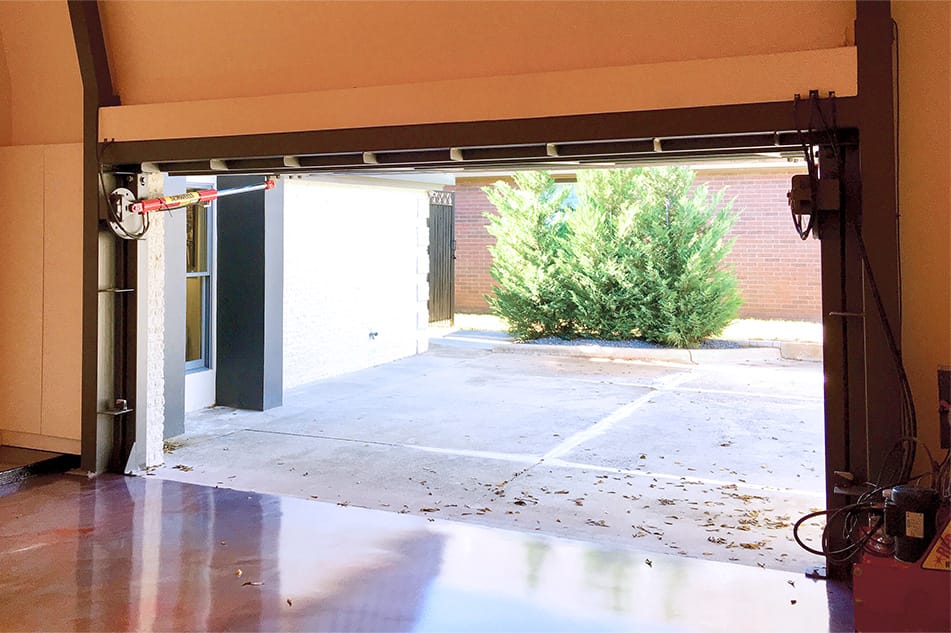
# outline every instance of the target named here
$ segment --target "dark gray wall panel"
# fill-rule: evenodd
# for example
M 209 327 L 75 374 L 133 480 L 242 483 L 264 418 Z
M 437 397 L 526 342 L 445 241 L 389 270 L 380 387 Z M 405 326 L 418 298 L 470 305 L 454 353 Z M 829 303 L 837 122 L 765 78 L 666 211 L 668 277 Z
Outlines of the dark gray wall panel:
M 165 388 L 165 416 L 164 437 L 168 438 L 184 433 L 185 355 L 185 324 L 186 216 L 183 209 L 165 214 L 165 306 L 164 310 L 165 326 L 165 356 L 164 360 Z M 185 177 L 166 177 L 164 188 L 165 195 L 184 193 L 186 186 Z
M 269 192 L 260 191 L 223 198 L 218 201 L 217 226 L 218 231 L 217 292 L 217 404 L 258 411 L 282 404 L 282 322 L 283 248 L 282 189 Z M 225 189 L 263 182 L 261 176 L 218 176 L 218 189 Z M 277 202 L 265 204 L 269 198 L 274 198 Z

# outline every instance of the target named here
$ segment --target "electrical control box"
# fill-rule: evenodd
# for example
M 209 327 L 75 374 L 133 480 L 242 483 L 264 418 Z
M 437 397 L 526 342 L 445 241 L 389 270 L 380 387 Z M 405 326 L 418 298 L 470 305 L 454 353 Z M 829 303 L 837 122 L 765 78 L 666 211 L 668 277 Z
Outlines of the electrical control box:
M 791 188 L 787 195 L 792 212 L 798 215 L 810 215 L 813 213 L 812 202 L 812 188 L 810 175 L 795 175 L 792 177 Z
M 791 189 L 787 195 L 790 207 L 793 213 L 799 215 L 811 215 L 818 211 L 837 211 L 840 207 L 839 179 L 835 178 L 820 178 L 814 182 L 810 175 L 793 175 L 791 183 Z M 815 197 L 813 198 L 813 189 L 815 189 Z M 816 203 L 813 209 L 813 199 Z

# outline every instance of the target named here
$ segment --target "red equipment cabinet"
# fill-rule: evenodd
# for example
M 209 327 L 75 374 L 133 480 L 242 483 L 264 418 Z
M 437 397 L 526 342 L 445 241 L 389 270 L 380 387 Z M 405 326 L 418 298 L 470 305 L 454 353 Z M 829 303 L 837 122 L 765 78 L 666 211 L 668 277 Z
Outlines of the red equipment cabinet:
M 881 631 L 929 631 L 951 632 L 951 566 L 951 523 L 947 523 L 920 560 L 914 563 L 905 563 L 890 557 L 880 557 L 863 553 L 862 559 L 853 567 L 854 622 L 856 631 L 862 632 Z

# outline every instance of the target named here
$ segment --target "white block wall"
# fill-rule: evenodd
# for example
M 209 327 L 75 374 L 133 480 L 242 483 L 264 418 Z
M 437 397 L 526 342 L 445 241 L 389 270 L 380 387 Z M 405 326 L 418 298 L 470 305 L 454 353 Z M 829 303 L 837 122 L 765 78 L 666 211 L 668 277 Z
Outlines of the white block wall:
M 323 378 L 373 366 L 425 351 L 427 346 L 428 254 L 428 195 L 423 188 L 335 183 L 322 180 L 292 178 L 285 183 L 284 306 L 284 389 L 288 389 Z
M 165 227 L 163 214 L 156 213 L 150 220 L 151 226 L 146 243 L 147 259 L 146 269 L 143 274 L 147 276 L 147 310 L 143 316 L 146 321 L 147 343 L 145 347 L 147 372 L 146 409 L 146 438 L 139 436 L 136 441 L 141 461 L 136 466 L 154 466 L 162 464 L 164 459 L 163 444 L 165 417 L 165 321 L 164 317 L 165 295 Z M 142 408 L 140 392 L 139 416 Z M 143 326 L 140 317 L 139 327 Z

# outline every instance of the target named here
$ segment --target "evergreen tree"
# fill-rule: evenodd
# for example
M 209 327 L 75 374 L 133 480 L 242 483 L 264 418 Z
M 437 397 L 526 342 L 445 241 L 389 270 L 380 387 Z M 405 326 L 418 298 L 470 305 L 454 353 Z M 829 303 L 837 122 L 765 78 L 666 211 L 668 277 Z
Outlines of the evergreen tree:
M 485 190 L 497 213 L 489 213 L 489 232 L 496 237 L 491 274 L 499 285 L 488 299 L 494 313 L 506 319 L 513 334 L 522 339 L 543 337 L 621 339 L 637 337 L 676 347 L 694 346 L 704 338 L 719 333 L 736 315 L 741 301 L 733 273 L 722 264 L 733 243 L 725 238 L 735 219 L 730 205 L 723 205 L 723 192 L 711 196 L 704 186 L 690 192 L 695 174 L 685 168 L 651 168 L 578 172 L 578 208 L 566 208 L 567 191 L 559 191 L 549 173 L 541 172 L 516 173 L 514 188 L 503 181 Z
M 571 337 L 573 330 L 574 308 L 564 288 L 564 261 L 562 252 L 567 230 L 564 218 L 567 191 L 558 191 L 550 174 L 540 171 L 517 173 L 513 176 L 515 189 L 503 180 L 484 190 L 497 212 L 485 214 L 489 220 L 488 231 L 497 241 L 490 249 L 493 259 L 490 273 L 498 285 L 487 299 L 494 312 L 507 321 L 510 333 L 523 340 L 549 336 Z
M 734 274 L 722 264 L 734 242 L 725 238 L 735 219 L 731 204 L 723 205 L 723 191 L 711 196 L 705 186 L 699 186 L 689 193 L 695 174 L 686 168 L 645 169 L 646 186 L 643 193 L 641 210 L 636 215 L 636 228 L 641 240 L 637 266 L 640 271 L 638 286 L 641 299 L 638 303 L 638 329 L 646 340 L 678 347 L 694 346 L 707 337 L 719 334 L 737 315 L 741 302 Z
M 564 282 L 574 305 L 577 334 L 585 337 L 608 339 L 629 339 L 637 335 L 637 305 L 640 301 L 637 269 L 639 242 L 635 227 L 635 217 L 643 186 L 642 170 L 638 169 L 580 171 L 577 176 L 579 206 L 566 217 L 570 238 L 565 245 L 566 272 Z

